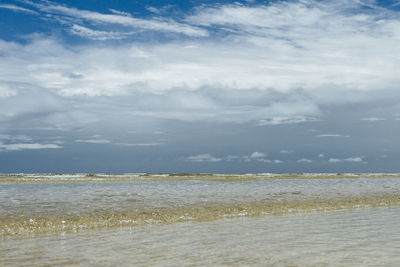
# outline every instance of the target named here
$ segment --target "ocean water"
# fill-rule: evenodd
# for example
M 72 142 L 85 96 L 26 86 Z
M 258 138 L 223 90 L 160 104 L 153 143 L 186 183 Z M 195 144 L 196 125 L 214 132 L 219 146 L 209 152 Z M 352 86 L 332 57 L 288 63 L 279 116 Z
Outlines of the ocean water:
M 224 182 L 191 180 L 187 181 L 143 182 L 0 184 L 0 266 L 88 265 L 103 266 L 117 265 L 133 266 L 216 266 L 380 266 L 400 266 L 400 178 L 371 179 L 367 178 L 325 179 L 280 179 L 261 181 L 246 181 Z

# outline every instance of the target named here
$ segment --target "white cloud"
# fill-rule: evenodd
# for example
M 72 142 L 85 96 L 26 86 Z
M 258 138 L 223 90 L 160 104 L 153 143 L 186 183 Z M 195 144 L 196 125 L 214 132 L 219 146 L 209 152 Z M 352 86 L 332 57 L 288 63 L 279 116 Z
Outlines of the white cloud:
M 294 116 L 292 117 L 271 117 L 273 118 L 259 120 L 258 125 L 262 126 L 266 125 L 270 125 L 289 124 L 295 123 L 314 122 L 319 120 L 313 117 L 298 116 Z
M 140 143 L 131 143 L 119 142 L 115 142 L 105 139 L 78 139 L 74 141 L 80 143 L 104 144 L 109 144 L 121 146 L 135 147 L 140 146 L 157 146 L 165 144 L 165 142 L 158 142 Z
M 31 116 L 41 116 L 35 123 L 43 127 L 65 129 L 87 125 L 101 120 L 111 122 L 117 119 L 131 125 L 137 118 L 152 120 L 173 119 L 185 121 L 206 121 L 236 123 L 250 123 L 261 126 L 311 122 L 321 121 L 324 114 L 322 108 L 332 104 L 373 102 L 379 99 L 395 99 L 399 97 L 398 86 L 400 79 L 398 72 L 400 49 L 400 14 L 370 5 L 368 12 L 359 8 L 363 4 L 358 1 L 305 1 L 276 2 L 266 5 L 221 5 L 211 8 L 200 7 L 184 20 L 177 22 L 167 18 L 139 19 L 115 10 L 106 14 L 59 5 L 49 2 L 31 3 L 37 10 L 67 21 L 67 30 L 75 30 L 76 34 L 100 40 L 123 38 L 139 29 L 143 35 L 148 31 L 182 33 L 193 38 L 172 35 L 165 39 L 141 44 L 131 40 L 122 44 L 83 45 L 75 46 L 65 44 L 55 38 L 33 35 L 25 45 L 0 40 L 0 97 L 0 116 L 0 123 L 19 123 L 23 120 L 32 124 Z
M 62 145 L 64 142 L 54 139 L 60 139 L 60 136 L 54 137 L 49 137 L 45 139 L 48 139 L 46 144 L 39 143 L 31 137 L 26 135 L 20 134 L 0 134 L 0 151 L 9 150 L 20 150 L 33 149 L 56 148 L 61 148 L 61 146 L 57 147 L 58 145 Z
M 254 152 L 249 155 L 229 155 L 224 158 L 223 159 L 223 160 L 228 161 L 239 161 L 250 162 L 254 161 L 265 162 L 273 162 L 270 160 L 264 158 L 268 156 L 267 155 L 266 153 L 258 152 Z
M 183 159 L 186 161 L 193 162 L 218 162 L 222 160 L 222 159 L 211 156 L 213 155 L 207 154 L 200 154 L 198 155 L 193 156 L 189 156 Z
M 387 119 L 384 118 L 370 117 L 366 118 L 362 118 L 361 120 L 365 121 L 374 122 L 379 121 L 383 121 Z
M 344 88 L 357 88 L 361 90 L 377 89 L 378 84 L 384 83 L 389 87 L 395 88 L 393 80 L 395 73 L 389 66 L 395 67 L 397 60 L 389 59 L 390 52 L 387 59 L 380 61 L 381 47 L 386 47 L 398 55 L 398 49 L 390 48 L 389 44 L 393 44 L 400 38 L 400 31 L 390 25 L 399 25 L 398 15 L 377 7 L 371 6 L 371 12 L 365 13 L 353 12 L 363 4 L 358 1 L 305 1 L 285 2 L 281 1 L 265 6 L 256 6 L 250 7 L 239 5 L 227 5 L 214 8 L 200 9 L 197 14 L 186 19 L 191 23 L 199 25 L 217 27 L 231 32 L 233 41 L 238 42 L 245 41 L 267 49 L 268 53 L 258 55 L 262 57 L 267 54 L 272 61 L 264 66 L 269 82 L 275 82 L 271 87 L 285 89 L 300 87 L 311 89 L 321 87 L 329 84 Z M 282 55 L 281 60 L 275 61 L 272 55 Z M 279 76 L 284 81 L 285 85 L 276 80 Z M 361 56 L 367 52 L 368 57 Z M 323 66 L 316 63 L 323 62 Z M 378 66 L 384 68 L 379 71 Z M 381 17 L 391 17 L 385 19 Z
M 282 161 L 277 159 L 273 160 L 271 159 L 267 159 L 267 154 L 260 152 L 254 152 L 249 155 L 230 155 L 223 157 L 218 158 L 213 156 L 210 154 L 200 154 L 198 155 L 181 158 L 181 160 L 192 162 L 219 162 L 223 161 L 230 162 L 253 162 L 268 163 L 272 163 L 279 164 L 284 162 Z
M 266 154 L 261 152 L 253 152 L 250 156 L 250 158 L 255 159 L 263 158 L 266 157 Z
M 148 6 L 150 7 L 146 7 L 147 10 L 153 13 L 160 14 L 161 13 L 159 9 L 154 7 Z
M 117 10 L 113 9 L 110 9 L 108 10 L 115 14 L 129 17 L 133 17 L 132 16 L 130 13 Z
M 348 158 L 341 158 L 343 159 L 335 158 L 330 158 L 328 161 L 328 162 L 333 163 L 347 162 L 360 163 L 364 163 L 363 158 L 364 157 L 350 157 Z
M 72 26 L 70 30 L 73 34 L 90 39 L 95 40 L 103 40 L 122 39 L 126 38 L 129 36 L 135 34 L 135 32 L 119 32 L 105 31 L 93 30 L 89 28 L 82 26 L 74 24 Z
M 87 143 L 102 144 L 110 144 L 111 142 L 110 140 L 102 139 L 86 139 L 84 140 L 80 139 L 76 139 L 78 140 L 75 140 L 75 142 L 83 143 Z
M 28 150 L 47 149 L 56 149 L 61 148 L 63 147 L 57 144 L 50 144 L 30 143 L 20 143 L 4 144 L 0 143 L 0 152 L 1 150 L 12 151 Z
M 10 4 L 0 4 L 0 8 L 7 9 L 17 12 L 21 12 L 30 14 L 39 15 L 39 13 L 35 11 L 25 8 Z
M 349 138 L 350 136 L 350 135 L 334 134 L 319 134 L 321 135 L 316 135 L 316 137 L 332 137 L 345 138 Z
M 141 19 L 133 17 L 128 13 L 115 10 L 111 10 L 112 14 L 107 14 L 86 10 L 82 10 L 64 5 L 60 5 L 50 2 L 35 3 L 31 2 L 25 2 L 39 9 L 40 11 L 59 16 L 59 20 L 66 24 L 69 22 L 76 23 L 82 20 L 94 24 L 117 25 L 131 27 L 137 29 L 166 32 L 179 33 L 191 36 L 207 36 L 207 31 L 198 27 L 176 22 L 171 19 L 165 19 L 161 17 L 152 19 Z
M 0 140 L 23 141 L 32 141 L 32 138 L 28 136 L 24 135 L 14 135 L 0 134 Z
M 313 161 L 309 159 L 305 158 L 303 158 L 296 161 L 298 163 L 312 163 Z
M 318 156 L 318 158 L 324 158 L 326 156 L 322 153 L 321 152 Z
M 14 96 L 17 94 L 17 91 L 9 88 L 9 86 L 5 85 L 1 85 L 0 83 L 0 98 L 5 98 L 9 97 Z

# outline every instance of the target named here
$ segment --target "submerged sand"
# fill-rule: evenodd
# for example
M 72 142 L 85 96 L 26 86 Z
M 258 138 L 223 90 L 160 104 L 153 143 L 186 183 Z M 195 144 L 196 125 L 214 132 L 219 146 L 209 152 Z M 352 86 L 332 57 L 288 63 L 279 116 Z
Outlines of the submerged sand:
M 77 175 L 69 178 L 68 182 L 64 184 L 66 177 L 36 175 L 32 177 L 20 176 L 12 178 L 24 182 L 0 185 L 0 236 L 25 236 L 52 233 L 75 232 L 91 229 L 102 229 L 127 226 L 139 226 L 151 224 L 172 224 L 182 222 L 200 222 L 239 217 L 256 217 L 353 209 L 398 206 L 400 202 L 400 180 L 394 176 L 366 176 L 336 177 L 339 175 L 312 176 L 298 175 L 294 180 L 290 176 L 264 175 L 246 175 L 208 175 L 208 180 L 199 175 L 187 176 L 152 176 L 145 181 L 139 181 L 147 176 L 134 177 L 127 175 L 129 182 L 112 182 L 113 176 L 104 178 L 109 183 L 102 183 L 92 179 L 98 179 L 103 175 L 91 176 L 84 176 L 87 182 L 77 184 Z M 25 183 L 34 179 L 35 183 Z

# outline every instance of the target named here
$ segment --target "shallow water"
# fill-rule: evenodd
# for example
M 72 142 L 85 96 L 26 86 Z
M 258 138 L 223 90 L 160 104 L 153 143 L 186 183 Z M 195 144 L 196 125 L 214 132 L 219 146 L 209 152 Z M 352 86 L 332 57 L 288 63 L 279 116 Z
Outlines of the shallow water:
M 83 229 L 93 229 L 159 223 L 172 223 L 188 221 L 206 221 L 229 217 L 275 215 L 279 215 L 289 213 L 344 209 L 359 207 L 391 206 L 400 204 L 400 179 L 394 178 L 370 179 L 366 178 L 342 179 L 303 179 L 299 180 L 281 179 L 262 181 L 228 182 L 194 181 L 144 182 L 79 183 L 7 184 L 0 185 L 0 236 L 15 235 L 34 235 L 39 233 L 73 231 L 79 231 Z
M 135 227 L 125 227 L 106 230 L 92 230 L 76 233 L 66 233 L 27 238 L 8 237 L 0 243 L 0 260 L 2 266 L 38 266 L 61 265 L 94 266 L 260 266 L 400 266 L 400 207 L 388 207 L 357 210 L 333 211 L 327 212 L 253 218 L 239 218 L 219 220 L 210 222 L 192 222 L 163 225 L 151 225 Z
M 44 266 L 55 265 L 108 266 L 112 265 L 133 266 L 183 266 L 198 265 L 213 266 L 217 265 L 240 266 L 246 265 L 265 266 L 400 266 L 400 178 L 383 178 L 375 179 L 358 177 L 356 178 L 251 180 L 230 182 L 192 180 L 140 182 L 0 184 L 0 266 Z

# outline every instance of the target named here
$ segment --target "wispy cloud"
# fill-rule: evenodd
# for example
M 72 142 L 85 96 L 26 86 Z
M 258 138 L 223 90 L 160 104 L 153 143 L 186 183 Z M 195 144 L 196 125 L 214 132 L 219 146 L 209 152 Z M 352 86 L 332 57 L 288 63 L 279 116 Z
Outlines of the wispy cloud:
M 296 161 L 298 163 L 312 163 L 313 161 L 309 159 L 305 158 L 303 158 Z
M 327 137 L 342 138 L 349 138 L 350 136 L 350 135 L 334 134 L 318 134 L 320 135 L 316 135 L 316 137 L 325 138 L 323 137 Z
M 50 143 L 43 144 L 34 142 L 32 137 L 25 135 L 18 135 L 0 134 L 0 152 L 3 151 L 15 151 L 28 150 L 49 149 L 53 149 L 62 148 L 62 146 L 61 146 L 63 142 L 59 141 L 53 141 Z
M 193 156 L 189 156 L 183 159 L 186 161 L 191 162 L 219 162 L 223 159 L 219 158 L 217 158 L 209 154 L 201 154 Z
M 260 120 L 258 121 L 258 125 L 262 126 L 269 125 L 273 125 L 288 124 L 297 123 L 312 122 L 319 121 L 318 119 L 313 117 L 298 116 L 295 116 L 291 117 L 274 117 L 267 119 Z
M 283 163 L 283 161 L 276 159 L 268 159 L 266 153 L 258 152 L 254 152 L 248 155 L 229 155 L 222 157 L 214 157 L 213 155 L 206 153 L 208 154 L 200 154 L 198 155 L 181 158 L 181 160 L 192 162 L 219 162 L 223 161 L 228 162 L 251 162 L 272 163 Z
M 0 143 L 0 151 L 4 150 L 7 151 L 13 151 L 28 150 L 47 149 L 58 149 L 63 147 L 57 144 L 50 144 L 30 143 L 20 143 L 4 144 Z
M 101 24 L 106 25 L 118 25 L 132 28 L 138 30 L 159 31 L 161 32 L 178 33 L 190 36 L 207 36 L 208 34 L 206 30 L 198 27 L 180 23 L 175 21 L 170 18 L 168 19 L 161 17 L 150 19 L 142 19 L 131 16 L 131 14 L 113 9 L 110 9 L 111 13 L 107 14 L 93 11 L 79 9 L 62 5 L 49 1 L 36 3 L 27 1 L 25 3 L 33 6 L 37 8 L 42 12 L 58 16 L 58 20 L 65 24 L 76 24 L 81 21 L 85 21 L 93 26 Z M 86 28 L 75 28 L 76 29 L 71 31 L 71 32 L 87 38 L 94 39 L 99 38 L 99 35 L 103 36 L 114 37 L 117 35 L 122 36 L 128 34 L 123 32 L 118 33 L 114 32 L 97 31 Z M 107 39 L 98 39 L 102 41 Z
M 150 7 L 146 7 L 147 10 L 151 12 L 156 14 L 160 14 L 161 12 L 158 8 L 149 6 Z
M 366 118 L 362 118 L 361 120 L 365 121 L 374 122 L 380 121 L 384 121 L 387 119 L 383 118 L 373 117 L 370 117 Z
M 129 17 L 133 17 L 132 16 L 130 13 L 117 10 L 110 8 L 109 11 L 115 14 Z
M 365 163 L 365 160 L 364 162 L 363 157 L 350 157 L 348 158 L 330 158 L 328 161 L 328 162 L 333 163 L 347 162 L 360 163 Z
M 150 142 L 144 143 L 146 142 L 140 143 L 131 143 L 123 142 L 113 141 L 106 139 L 102 139 L 99 138 L 95 139 L 79 139 L 75 140 L 75 142 L 82 143 L 101 144 L 108 144 L 120 146 L 134 147 L 143 146 L 155 146 L 164 145 L 165 143 L 165 141 L 161 142 Z
M 3 140 L 20 141 L 32 141 L 32 138 L 26 135 L 12 135 L 4 134 L 0 134 L 0 141 Z
M 270 160 L 266 159 L 267 155 L 266 153 L 258 152 L 254 152 L 249 155 L 229 155 L 223 158 L 223 160 L 228 161 L 240 161 L 249 162 L 253 161 L 266 162 L 271 162 Z
M 117 39 L 115 40 L 127 38 L 129 36 L 135 34 L 135 32 L 123 32 L 103 31 L 95 30 L 82 26 L 74 24 L 70 29 L 70 32 L 76 35 L 78 35 L 82 37 L 87 38 L 94 40 L 108 40 Z
M 11 10 L 15 12 L 21 12 L 35 15 L 39 15 L 39 13 L 35 11 L 22 7 L 10 4 L 0 4 L 0 8 L 7 9 Z
M 110 144 L 111 142 L 110 140 L 102 139 L 79 139 L 75 140 L 75 142 L 81 143 L 85 143 L 102 144 Z

